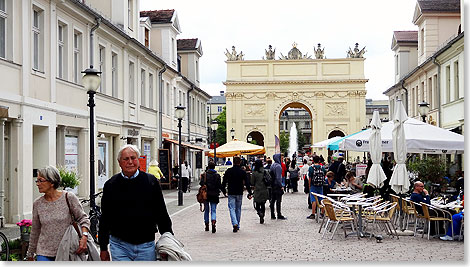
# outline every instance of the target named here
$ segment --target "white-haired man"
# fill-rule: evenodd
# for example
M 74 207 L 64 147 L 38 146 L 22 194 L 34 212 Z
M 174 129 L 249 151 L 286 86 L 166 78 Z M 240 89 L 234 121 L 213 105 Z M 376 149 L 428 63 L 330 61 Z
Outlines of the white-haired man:
M 99 241 L 101 252 L 100 256 L 103 261 L 110 260 L 108 249 L 109 244 L 113 261 L 155 261 L 155 234 L 157 230 L 162 234 L 166 232 L 172 233 L 172 223 L 167 211 L 159 181 L 153 176 L 139 170 L 139 149 L 133 145 L 124 145 L 118 153 L 118 161 L 122 171 L 109 179 L 104 185 L 101 206 L 102 213 L 99 230 Z

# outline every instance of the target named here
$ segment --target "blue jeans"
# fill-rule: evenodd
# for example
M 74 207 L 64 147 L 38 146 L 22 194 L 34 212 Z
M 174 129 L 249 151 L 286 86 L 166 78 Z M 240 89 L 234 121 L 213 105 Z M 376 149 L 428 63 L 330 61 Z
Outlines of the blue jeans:
M 152 241 L 136 245 L 126 242 L 114 236 L 110 236 L 110 240 L 109 240 L 111 256 L 113 261 L 156 261 L 155 250 L 155 241 Z
M 243 195 L 228 195 L 228 206 L 230 214 L 231 220 L 233 226 L 238 225 L 236 226 L 240 227 L 241 211 L 242 201 Z
M 204 221 L 205 223 L 209 223 L 209 211 L 210 211 L 211 214 L 211 220 L 215 221 L 216 219 L 216 213 L 217 203 L 207 202 L 207 200 L 204 204 Z M 209 209 L 209 205 L 210 206 L 210 210 Z
M 55 261 L 55 257 L 46 256 L 38 255 L 36 257 L 36 261 Z

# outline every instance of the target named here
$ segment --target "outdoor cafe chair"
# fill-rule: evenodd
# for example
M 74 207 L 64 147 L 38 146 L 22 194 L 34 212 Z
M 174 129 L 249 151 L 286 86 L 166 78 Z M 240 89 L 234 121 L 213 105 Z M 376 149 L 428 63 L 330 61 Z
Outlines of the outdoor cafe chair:
M 442 209 L 429 205 L 425 203 L 421 203 L 422 208 L 424 217 L 427 223 L 427 230 L 428 234 L 427 235 L 429 241 L 430 237 L 430 228 L 431 222 L 435 222 L 437 224 L 438 221 L 450 222 L 450 226 L 452 230 L 452 238 L 454 237 L 453 228 L 452 229 L 453 222 L 451 213 Z M 437 214 L 437 212 L 442 212 L 443 216 L 442 217 L 436 216 L 431 216 L 429 210 L 435 210 Z M 423 231 L 422 237 L 424 237 L 425 231 Z M 445 228 L 447 229 L 447 224 L 445 224 Z M 435 228 L 439 229 L 438 227 Z
M 345 235 L 346 238 L 347 236 L 346 230 L 344 224 L 345 222 L 349 222 L 351 223 L 351 227 L 354 233 L 355 229 L 354 227 L 355 219 L 354 215 L 351 210 L 342 209 L 338 207 L 335 208 L 330 200 L 326 199 L 324 199 L 323 204 L 326 212 L 328 216 L 328 219 L 326 223 L 322 237 L 323 239 L 328 229 L 328 225 L 331 223 L 337 223 L 334 227 L 334 229 L 330 239 L 333 239 L 334 235 L 336 232 L 338 226 L 341 222 Z M 359 239 L 359 234 L 358 237 Z
M 415 216 L 414 228 L 413 233 L 414 231 L 414 236 L 416 236 L 418 224 L 420 220 L 421 221 L 425 220 L 424 215 L 423 215 L 419 213 L 417 207 L 421 207 L 422 205 L 418 203 L 416 203 L 412 201 L 406 200 L 410 203 L 410 207 L 411 206 Z M 423 230 L 424 232 L 424 229 Z
M 464 216 L 461 221 L 460 231 L 459 234 L 460 234 L 458 239 L 460 242 L 463 238 L 464 234 Z
M 393 231 L 395 232 L 395 236 L 399 239 L 395 226 L 392 219 L 398 204 L 397 202 L 388 202 L 388 201 L 383 204 L 379 205 L 376 209 L 371 209 L 374 213 L 365 217 L 366 221 L 366 229 L 369 222 L 370 221 L 375 225 L 377 229 L 381 229 L 379 224 L 383 224 L 383 229 L 387 230 L 387 233 L 393 236 Z M 372 235 L 369 236 L 372 237 Z
M 404 229 L 408 229 L 409 221 L 412 216 L 416 214 L 414 208 L 410 203 L 410 201 L 403 198 L 402 201 L 402 208 L 404 216 L 405 216 L 403 224 L 405 226 Z M 406 225 L 405 223 L 406 220 Z
M 394 216 L 393 222 L 396 224 L 400 219 L 402 214 L 402 210 L 401 206 L 399 202 L 400 200 L 399 196 L 392 194 L 390 194 L 390 197 L 392 202 L 396 202 L 397 204 L 395 211 Z

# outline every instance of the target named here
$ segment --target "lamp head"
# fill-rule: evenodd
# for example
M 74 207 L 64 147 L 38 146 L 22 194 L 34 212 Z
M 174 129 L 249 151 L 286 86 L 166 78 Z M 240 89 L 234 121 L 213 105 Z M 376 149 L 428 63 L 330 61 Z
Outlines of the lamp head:
M 101 80 L 100 76 L 101 72 L 93 68 L 93 66 L 89 66 L 91 67 L 83 71 L 84 75 L 82 79 L 82 82 L 84 87 L 87 91 L 91 91 L 96 92 L 96 91 L 100 85 Z
M 248 135 L 247 140 L 249 142 L 253 141 L 252 140 L 252 139 L 251 135 Z
M 235 136 L 235 130 L 232 128 L 230 131 L 232 139 L 233 140 Z
M 175 115 L 177 119 L 182 119 L 185 115 L 185 107 L 184 107 L 180 105 L 176 107 L 175 108 Z
M 214 119 L 211 123 L 211 129 L 214 131 L 216 131 L 218 127 L 218 122 L 215 120 Z
M 427 116 L 428 112 L 429 112 L 429 103 L 428 103 L 424 101 L 423 101 L 418 104 L 418 106 L 419 112 L 421 116 Z

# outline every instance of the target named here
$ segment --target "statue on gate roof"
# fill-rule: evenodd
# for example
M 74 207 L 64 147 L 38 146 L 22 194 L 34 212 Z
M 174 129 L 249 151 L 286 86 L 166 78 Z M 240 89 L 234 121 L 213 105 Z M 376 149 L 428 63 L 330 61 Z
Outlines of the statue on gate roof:
M 318 43 L 318 47 L 316 50 L 314 46 L 314 48 L 315 58 L 318 59 L 323 59 L 324 57 L 324 47 L 322 50 L 321 45 L 322 44 Z
M 355 46 L 354 51 L 353 49 L 352 51 L 350 47 L 348 51 L 347 52 L 347 58 L 363 58 L 364 53 L 366 52 L 365 47 L 360 50 L 359 51 L 358 45 L 360 44 L 356 43 Z

